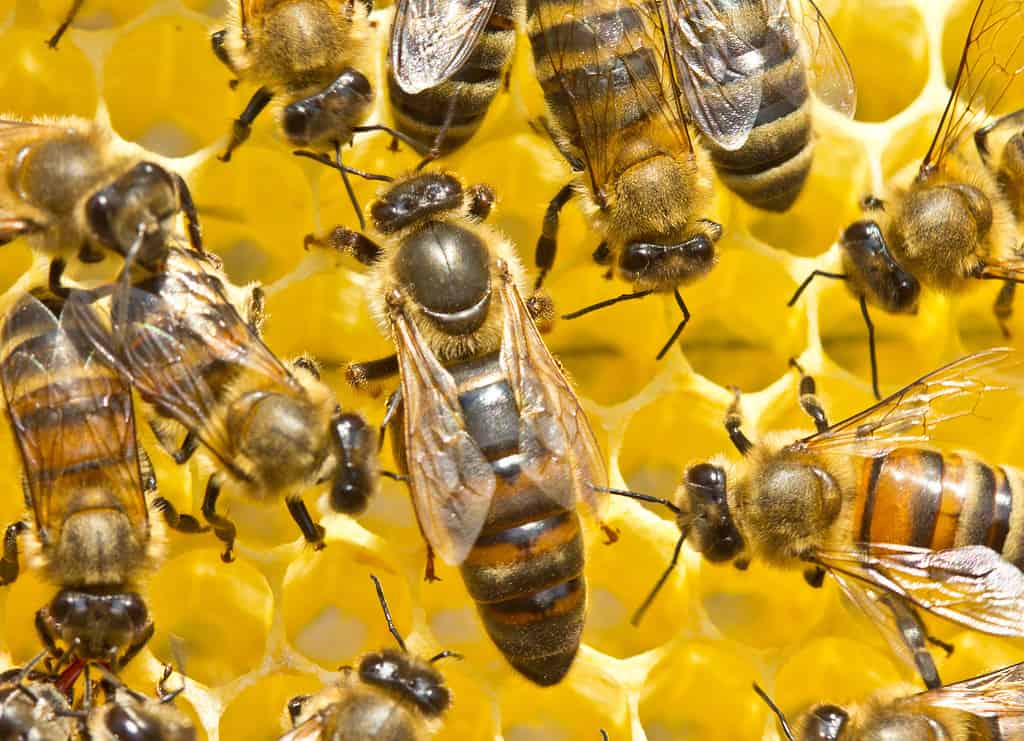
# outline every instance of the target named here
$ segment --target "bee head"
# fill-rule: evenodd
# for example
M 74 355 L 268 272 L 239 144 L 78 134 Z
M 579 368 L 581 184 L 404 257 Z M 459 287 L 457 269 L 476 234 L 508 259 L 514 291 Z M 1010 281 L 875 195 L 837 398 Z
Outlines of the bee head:
M 114 739 L 118 741 L 195 741 L 197 735 L 194 727 L 183 714 L 172 706 L 153 701 L 145 702 L 130 699 L 126 699 L 126 693 L 118 693 L 117 700 L 106 707 L 99 722 L 106 735 L 94 731 L 92 736 Z
M 415 223 L 448 211 L 460 208 L 464 201 L 464 191 L 458 179 L 448 173 L 427 173 L 418 175 L 391 186 L 370 208 L 371 217 L 377 230 L 384 234 L 391 234 Z
M 709 561 L 717 563 L 729 561 L 737 557 L 745 546 L 743 538 L 735 524 L 729 506 L 726 494 L 726 471 L 721 467 L 707 462 L 691 466 L 685 473 L 685 496 L 680 503 L 679 526 L 684 533 L 688 531 L 695 548 Z
M 135 650 L 146 642 L 152 633 L 153 625 L 143 598 L 136 592 L 99 594 L 63 588 L 51 602 L 37 613 L 36 621 L 42 632 L 53 642 L 60 641 L 67 644 L 71 654 L 81 659 L 108 662 L 115 668 L 120 666 L 125 652 Z
M 801 725 L 799 738 L 809 741 L 839 741 L 849 721 L 849 715 L 843 708 L 833 705 L 816 705 L 805 717 Z
M 854 285 L 864 292 L 878 306 L 891 313 L 916 313 L 920 291 L 920 284 L 914 276 L 897 263 L 890 252 L 879 225 L 874 220 L 862 220 L 854 223 L 846 229 L 840 239 L 845 271 Z
M 282 125 L 289 142 L 296 146 L 307 146 L 328 141 L 345 142 L 352 137 L 352 129 L 372 101 L 373 95 L 369 81 L 361 72 L 348 68 L 343 71 L 333 83 L 321 92 L 294 102 L 285 107 L 282 114 Z
M 135 259 L 144 265 L 152 265 L 164 256 L 171 221 L 181 209 L 180 195 L 174 177 L 160 165 L 150 162 L 140 162 L 116 180 L 90 197 L 85 206 L 87 222 L 96 239 L 104 246 L 121 255 L 127 255 L 141 238 L 141 245 L 136 249 Z
M 720 225 L 705 220 L 700 231 L 687 237 L 678 243 L 663 244 L 655 241 L 639 240 L 627 243 L 618 254 L 618 271 L 623 280 L 634 284 L 638 289 L 651 288 L 658 290 L 670 289 L 689 282 L 709 272 L 716 265 L 717 257 L 714 245 L 722 233 Z
M 364 512 L 376 485 L 378 444 L 376 431 L 358 414 L 339 414 L 331 421 L 331 434 L 337 462 L 330 491 L 330 505 L 335 511 L 352 515 Z
M 411 657 L 407 654 L 393 649 L 386 649 L 365 656 L 360 663 L 358 671 L 361 679 L 369 684 L 379 687 L 395 696 L 412 703 L 427 717 L 436 717 L 442 714 L 451 704 L 451 695 L 444 683 L 443 677 L 430 665 Z

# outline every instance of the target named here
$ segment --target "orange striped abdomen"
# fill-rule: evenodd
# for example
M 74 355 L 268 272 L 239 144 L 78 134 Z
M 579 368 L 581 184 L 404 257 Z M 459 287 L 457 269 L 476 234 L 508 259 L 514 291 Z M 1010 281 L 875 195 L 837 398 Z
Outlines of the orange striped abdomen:
M 1012 468 L 988 465 L 967 454 L 943 454 L 925 449 L 901 448 L 881 457 L 865 461 L 859 481 L 855 508 L 853 537 L 857 542 L 899 544 L 936 550 L 975 545 L 986 545 L 1020 567 L 1024 564 L 1023 534 L 1014 522 L 1013 511 L 1024 507 L 1024 503 L 1014 503 L 1021 490 L 1019 473 Z

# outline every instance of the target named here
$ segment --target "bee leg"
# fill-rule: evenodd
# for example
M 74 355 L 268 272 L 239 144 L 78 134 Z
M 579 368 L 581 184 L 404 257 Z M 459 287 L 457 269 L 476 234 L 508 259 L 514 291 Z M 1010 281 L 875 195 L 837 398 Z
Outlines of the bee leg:
M 732 442 L 736 448 L 742 455 L 746 456 L 753 447 L 753 443 L 748 439 L 742 431 L 742 417 L 739 406 L 741 395 L 739 388 L 733 386 L 734 399 L 727 410 L 724 422 L 725 428 Z
M 216 512 L 216 503 L 222 487 L 222 480 L 219 475 L 215 474 L 208 480 L 202 505 L 202 513 L 207 522 L 212 526 L 214 533 L 226 546 L 225 550 L 221 555 L 221 559 L 225 564 L 234 561 L 233 550 L 236 535 L 236 527 L 230 519 Z
M 196 208 L 191 192 L 184 178 L 175 172 L 174 177 L 179 194 L 182 211 L 185 217 L 191 248 L 200 253 L 204 252 L 202 242 L 201 231 Z
M 73 0 L 72 4 L 65 17 L 53 35 L 47 41 L 47 45 L 52 49 L 56 49 L 59 42 L 81 8 L 85 0 Z
M 683 317 L 668 340 L 656 356 L 656 360 L 661 360 L 674 345 L 687 324 L 691 317 L 690 313 L 682 297 L 677 288 L 673 290 L 676 303 L 681 312 Z
M 419 173 L 425 166 L 439 158 L 443 152 L 444 143 L 448 136 L 460 98 L 459 94 L 451 96 L 447 110 L 441 126 L 429 150 L 426 155 L 416 166 L 415 171 Z
M 562 187 L 548 204 L 543 220 L 541 234 L 538 239 L 535 251 L 535 264 L 539 272 L 533 290 L 539 290 L 547 274 L 553 266 L 557 250 L 557 235 L 559 227 L 560 212 L 576 193 L 571 182 Z
M 1010 280 L 1005 281 L 998 294 L 993 306 L 993 310 L 1003 335 L 1005 339 L 1010 340 L 1012 335 L 1008 322 L 1013 312 L 1013 304 L 1017 282 Z
M 929 689 L 935 689 L 942 686 L 933 658 L 927 648 L 926 644 L 929 640 L 929 636 L 921 619 L 916 610 L 901 599 L 887 595 L 880 601 L 892 611 L 895 621 L 895 625 L 903 640 L 913 657 L 914 662 L 925 685 Z
M 437 577 L 435 571 L 435 556 L 434 551 L 431 545 L 427 542 L 426 549 L 426 560 L 424 572 L 424 581 L 429 582 L 434 582 L 441 581 L 440 577 Z
M 869 352 L 869 356 L 871 368 L 872 388 L 875 398 L 879 400 L 881 399 L 879 388 L 875 332 L 874 326 L 869 314 L 866 297 L 861 295 L 859 301 L 861 312 L 868 332 Z
M 20 572 L 18 549 L 18 539 L 21 534 L 28 530 L 28 524 L 23 521 L 18 521 L 9 525 L 5 531 L 3 545 L 3 556 L 0 560 L 0 586 L 5 586 L 12 583 L 17 579 Z
M 161 513 L 168 527 L 178 532 L 192 534 L 208 532 L 210 528 L 200 524 L 196 518 L 187 514 L 180 514 L 170 501 L 163 497 L 156 497 L 153 501 L 153 507 Z
M 227 29 L 221 29 L 212 33 L 210 37 L 211 44 L 211 48 L 216 58 L 233 74 L 238 75 L 236 67 L 231 59 L 226 45 Z M 237 87 L 237 80 L 235 80 L 232 87 Z
M 393 354 L 376 360 L 350 363 L 346 368 L 346 379 L 355 389 L 362 389 L 371 383 L 393 377 L 399 373 L 397 356 Z
M 190 430 L 186 434 L 179 448 L 171 453 L 173 460 L 180 465 L 188 461 L 196 451 L 199 445 L 198 437 Z
M 50 291 L 56 298 L 67 299 L 70 294 L 70 290 L 62 284 L 61 280 L 67 264 L 63 258 L 54 258 L 49 265 L 48 278 L 48 287 Z
M 307 234 L 304 239 L 304 246 L 307 251 L 311 246 L 332 249 L 350 255 L 363 265 L 371 266 L 380 261 L 384 249 L 361 233 L 342 226 L 335 226 L 322 237 L 311 234 Z
M 233 124 L 231 139 L 224 153 L 217 156 L 221 162 L 229 162 L 234 150 L 248 139 L 251 132 L 251 125 L 260 113 L 264 110 L 274 96 L 267 88 L 261 87 L 253 95 L 243 111 Z
M 265 318 L 265 292 L 261 285 L 254 285 L 251 291 L 247 309 L 247 322 L 254 333 L 260 337 Z
M 568 320 L 575 319 L 598 310 L 626 301 L 640 299 L 650 295 L 655 292 L 652 290 L 643 290 L 624 294 L 620 294 L 619 296 L 604 300 L 567 314 L 562 315 L 562 320 Z
M 127 665 L 148 643 L 154 634 L 155 628 L 154 623 L 150 620 L 142 632 L 128 647 L 123 655 L 116 661 L 116 667 L 111 667 L 115 671 Z
M 303 370 L 317 380 L 321 380 L 321 376 L 319 367 L 313 359 L 305 355 L 303 355 L 294 359 L 292 362 L 293 367 Z
M 984 163 L 988 166 L 990 166 L 991 151 L 988 145 L 988 137 L 993 131 L 1006 125 L 1024 125 L 1024 108 L 1007 114 L 982 127 L 975 132 L 974 137 L 976 148 Z
M 392 144 L 391 149 L 397 152 L 399 150 L 397 145 L 399 141 L 403 142 L 421 156 L 425 156 L 430 150 L 419 141 L 397 130 L 382 124 L 370 124 L 355 126 L 351 129 L 353 133 L 365 133 L 375 131 L 382 131 L 388 134 L 392 137 Z
M 313 520 L 303 500 L 298 497 L 286 497 L 286 504 L 290 514 L 302 533 L 306 541 L 317 551 L 325 549 L 324 537 L 326 533 L 324 528 Z
M 378 452 L 382 449 L 386 433 L 389 428 L 394 422 L 402 401 L 401 388 L 397 388 L 389 397 L 386 403 L 385 410 L 385 414 L 380 426 L 378 433 Z M 402 470 L 408 472 L 407 465 L 403 458 L 397 461 Z M 408 480 L 407 475 L 404 479 Z
M 56 644 L 55 638 L 48 628 L 47 623 L 48 607 L 44 606 L 35 613 L 34 625 L 39 639 L 49 655 L 59 660 L 64 656 L 64 652 Z
M 819 588 L 823 585 L 826 574 L 826 570 L 818 565 L 804 569 L 803 576 L 807 584 L 813 588 Z
M 543 293 L 535 293 L 525 300 L 526 307 L 536 326 L 539 332 L 543 334 L 550 332 L 553 328 L 557 317 L 553 300 L 547 295 Z
M 480 221 L 486 220 L 489 216 L 493 208 L 496 198 L 495 194 L 492 188 L 483 184 L 478 184 L 470 187 L 466 192 L 469 203 L 469 215 Z
M 816 384 L 812 376 L 807 374 L 796 360 L 791 358 L 789 362 L 790 366 L 798 371 L 801 375 L 799 390 L 799 402 L 802 409 L 811 417 L 815 424 L 817 432 L 825 432 L 829 427 L 825 411 L 816 395 Z

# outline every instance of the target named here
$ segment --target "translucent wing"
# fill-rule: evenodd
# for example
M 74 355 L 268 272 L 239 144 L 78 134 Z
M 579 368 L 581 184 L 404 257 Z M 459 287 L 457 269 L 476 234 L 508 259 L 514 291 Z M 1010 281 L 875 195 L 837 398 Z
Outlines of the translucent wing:
M 1024 718 L 1024 663 L 1018 663 L 996 671 L 896 701 L 900 704 L 924 705 L 962 711 L 983 717 L 997 716 L 1006 721 L 1012 716 Z M 1003 734 L 1004 739 L 1012 736 Z
M 408 472 L 414 505 L 423 534 L 436 553 L 449 565 L 462 564 L 485 523 L 496 484 L 492 468 L 465 427 L 454 380 L 433 354 L 402 307 L 392 308 L 392 325 L 395 332 L 405 419 L 405 442 Z
M 65 308 L 100 353 L 129 378 L 144 400 L 191 431 L 236 475 L 245 476 L 233 463 L 234 455 L 220 398 L 223 388 L 246 373 L 254 387 L 303 394 L 302 387 L 226 299 L 222 280 L 189 251 L 174 247 L 163 271 L 131 282 L 125 270 L 108 303 L 99 301 L 95 292 L 74 292 Z
M 794 29 L 801 42 L 800 47 L 809 81 L 817 100 L 839 113 L 852 118 L 856 109 L 856 87 L 848 60 L 826 19 L 813 0 L 766 0 L 769 27 L 782 34 L 788 29 Z M 792 2 L 800 6 L 799 19 L 794 19 L 790 11 Z
M 765 67 L 765 54 L 737 32 L 733 17 L 737 8 L 708 0 L 668 0 L 665 4 L 672 54 L 680 89 L 685 98 L 691 118 L 702 133 L 724 149 L 735 150 L 743 146 L 755 124 L 762 101 L 762 77 Z
M 56 537 L 70 498 L 84 486 L 94 487 L 136 522 L 145 522 L 148 514 L 141 482 L 131 392 L 115 371 L 100 361 L 87 342 L 63 316 L 59 321 L 50 308 L 28 293 L 13 306 L 4 325 L 0 380 L 23 461 L 25 474 L 38 526 Z
M 1002 279 L 1017 282 L 1024 282 L 1024 258 L 1018 257 L 1010 257 L 1003 259 L 987 260 L 982 269 L 981 277 L 987 279 Z
M 281 736 L 277 741 L 323 741 L 326 729 L 323 718 L 319 716 L 314 716 L 288 732 Z
M 415 94 L 438 85 L 449 79 L 459 70 L 475 47 L 480 36 L 487 24 L 495 5 L 495 0 L 399 0 L 392 28 L 390 51 L 391 67 L 396 80 L 405 92 Z
M 1022 386 L 1020 376 L 1022 361 L 1019 354 L 1008 348 L 995 348 L 963 357 L 921 378 L 864 411 L 832 425 L 826 430 L 789 445 L 790 450 L 810 450 L 871 457 L 883 455 L 900 446 L 927 443 L 940 424 L 974 413 L 985 394 Z
M 976 630 L 996 635 L 1024 636 L 1024 622 L 1020 621 L 1024 610 L 1024 573 L 986 546 L 971 546 L 937 551 L 901 545 L 872 543 L 869 547 L 815 553 L 815 560 L 828 570 L 893 594 L 922 609 Z
M 635 3 L 628 0 L 571 0 L 567 3 L 540 3 L 530 7 L 540 31 L 534 39 L 534 54 L 548 104 L 557 114 L 568 147 L 587 167 L 594 195 L 599 201 L 606 197 L 605 188 L 613 168 L 609 155 L 617 138 L 622 136 L 621 120 L 640 121 L 644 116 L 655 122 L 646 129 L 653 136 L 665 137 L 665 146 L 682 153 L 693 149 L 668 56 L 668 31 L 658 3 Z
M 500 363 L 514 392 L 520 415 L 520 449 L 523 455 L 522 467 L 525 474 L 565 508 L 572 508 L 577 500 L 586 502 L 596 514 L 600 514 L 607 497 L 592 490 L 590 486 L 607 487 L 607 476 L 603 458 L 588 419 L 566 377 L 544 343 L 508 271 L 505 267 L 501 276 L 501 293 L 504 316 Z
M 978 5 L 967 36 L 949 99 L 928 151 L 921 165 L 922 177 L 937 169 L 946 155 L 955 148 L 962 135 L 975 128 L 988 113 L 996 110 L 1013 87 L 1021 85 L 1019 79 L 1024 72 L 1024 37 L 1021 33 L 1020 19 L 1024 11 L 1024 0 L 981 0 Z

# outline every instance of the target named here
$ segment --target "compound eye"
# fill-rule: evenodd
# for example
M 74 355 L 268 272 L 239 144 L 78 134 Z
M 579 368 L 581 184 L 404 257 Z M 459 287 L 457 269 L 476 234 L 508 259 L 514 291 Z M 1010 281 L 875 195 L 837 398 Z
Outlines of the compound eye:
M 812 741 L 837 741 L 845 727 L 849 718 L 848 713 L 840 707 L 833 705 L 819 705 L 807 717 L 804 725 L 802 738 Z
M 52 618 L 60 623 L 67 622 L 74 614 L 84 612 L 86 608 L 85 601 L 82 595 L 77 593 L 63 591 L 56 596 L 51 603 L 49 612 Z
M 310 108 L 305 102 L 299 102 L 288 106 L 285 110 L 283 118 L 283 125 L 286 135 L 289 140 L 304 141 L 308 138 L 312 113 Z
M 123 602 L 125 613 L 133 625 L 141 625 L 145 624 L 148 618 L 148 610 L 141 596 L 136 594 L 125 595 Z
M 115 239 L 110 221 L 110 217 L 115 207 L 116 199 L 108 188 L 91 196 L 86 205 L 86 218 L 91 229 L 101 241 L 108 244 L 113 243 Z
M 306 703 L 309 699 L 310 695 L 299 695 L 289 700 L 287 707 L 290 719 L 294 725 L 302 713 Z
M 713 499 L 718 499 L 718 492 L 724 492 L 726 481 L 726 475 L 723 468 L 709 463 L 703 463 L 691 467 L 686 474 L 688 488 L 696 490 Z
M 632 244 L 627 246 L 620 257 L 619 264 L 621 269 L 632 274 L 641 274 L 645 272 L 649 269 L 654 256 L 649 245 Z

